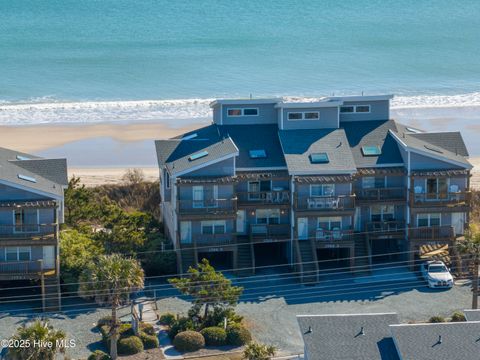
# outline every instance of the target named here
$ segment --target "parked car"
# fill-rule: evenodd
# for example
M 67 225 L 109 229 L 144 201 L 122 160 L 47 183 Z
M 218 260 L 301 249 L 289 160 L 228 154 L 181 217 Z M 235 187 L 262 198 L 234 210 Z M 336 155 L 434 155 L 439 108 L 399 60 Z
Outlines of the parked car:
M 421 272 L 423 276 L 427 282 L 430 288 L 450 288 L 454 285 L 453 277 L 450 272 L 446 265 L 441 261 L 428 261 L 423 263 L 421 267 Z

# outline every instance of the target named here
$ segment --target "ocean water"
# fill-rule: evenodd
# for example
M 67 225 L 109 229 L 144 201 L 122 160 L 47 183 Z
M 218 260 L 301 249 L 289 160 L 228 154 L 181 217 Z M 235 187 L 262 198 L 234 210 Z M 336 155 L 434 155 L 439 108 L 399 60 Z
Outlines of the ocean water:
M 184 120 L 209 117 L 208 102 L 215 97 L 284 96 L 300 99 L 343 94 L 395 93 L 397 97 L 392 106 L 399 108 L 445 106 L 480 106 L 480 1 L 422 0 L 301 0 L 297 1 L 247 0 L 97 0 L 0 0 L 0 124 L 17 125 L 39 123 L 116 121 L 127 120 Z

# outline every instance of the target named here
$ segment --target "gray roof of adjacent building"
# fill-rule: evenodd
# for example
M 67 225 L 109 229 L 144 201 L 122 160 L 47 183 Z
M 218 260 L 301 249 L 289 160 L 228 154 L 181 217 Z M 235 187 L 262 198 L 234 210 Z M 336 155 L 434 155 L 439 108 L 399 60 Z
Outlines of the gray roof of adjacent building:
M 429 360 L 478 360 L 480 357 L 480 322 L 452 322 L 448 323 L 409 324 L 391 325 L 390 327 L 398 353 L 402 359 Z
M 46 159 L 33 155 L 4 148 L 0 148 L 0 180 L 12 186 L 17 186 L 52 195 L 63 197 L 64 188 L 68 185 L 67 166 L 67 162 L 65 158 L 57 159 Z
M 480 309 L 467 309 L 469 310 L 464 310 L 464 313 L 467 321 L 480 321 Z
M 351 359 L 364 360 L 399 360 L 391 335 L 389 324 L 399 323 L 397 313 L 378 313 L 376 314 L 346 314 L 324 315 L 298 315 L 297 319 L 305 345 L 305 349 L 308 359 L 323 360 Z

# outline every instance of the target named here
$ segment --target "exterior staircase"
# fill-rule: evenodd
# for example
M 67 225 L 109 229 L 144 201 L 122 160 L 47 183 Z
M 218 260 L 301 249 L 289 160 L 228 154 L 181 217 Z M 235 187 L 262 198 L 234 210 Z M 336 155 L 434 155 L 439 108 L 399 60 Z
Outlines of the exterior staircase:
M 181 248 L 181 252 L 180 256 L 181 260 L 181 265 L 182 273 L 187 273 L 190 266 L 194 267 L 196 264 L 196 254 L 195 249 L 191 248 Z
M 237 251 L 237 257 L 236 266 L 238 270 L 236 271 L 237 275 L 242 276 L 246 276 L 254 274 L 255 261 L 254 254 L 254 250 L 253 245 L 248 238 L 245 239 L 241 238 L 237 238 L 237 244 L 238 242 Z
M 314 284 L 318 282 L 318 266 L 316 254 L 314 250 L 314 246 L 310 240 L 300 240 L 298 242 L 300 257 L 301 259 L 302 283 L 307 284 Z
M 355 258 L 354 267 L 355 265 L 354 274 L 357 275 L 366 275 L 370 274 L 371 270 L 371 266 L 370 257 L 371 256 L 370 249 L 368 242 L 368 238 L 360 236 L 355 237 Z
M 45 276 L 43 282 L 42 297 L 43 295 L 43 308 L 44 312 L 54 312 L 59 311 L 61 307 L 60 296 L 60 286 L 58 277 L 55 275 L 53 276 Z

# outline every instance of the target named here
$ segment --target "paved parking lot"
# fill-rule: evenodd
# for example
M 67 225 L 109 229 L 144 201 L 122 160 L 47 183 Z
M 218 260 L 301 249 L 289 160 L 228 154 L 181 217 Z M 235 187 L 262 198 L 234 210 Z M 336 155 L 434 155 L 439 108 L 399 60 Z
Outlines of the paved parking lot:
M 255 276 L 241 279 L 233 278 L 235 284 L 243 286 L 245 290 L 237 309 L 249 324 L 258 341 L 274 344 L 285 353 L 298 353 L 303 351 L 303 346 L 296 322 L 296 315 L 305 314 L 397 312 L 402 322 L 425 320 L 434 315 L 450 316 L 453 311 L 468 308 L 471 303 L 471 293 L 469 284 L 459 284 L 449 290 L 432 290 L 427 288 L 425 282 L 402 266 L 390 271 L 382 270 L 367 276 L 354 276 L 340 273 L 324 275 L 318 285 L 312 286 L 300 285 L 296 277 L 289 273 L 265 272 Z M 73 358 L 86 357 L 91 351 L 99 346 L 100 335 L 94 331 L 94 322 L 102 316 L 109 313 L 109 309 L 99 309 L 91 306 L 90 310 L 51 316 L 52 323 L 57 327 L 65 330 L 69 336 L 77 340 L 77 347 L 68 352 Z M 166 284 L 147 284 L 157 288 L 158 304 L 160 310 L 165 312 L 186 313 L 190 305 L 188 301 Z M 36 315 L 31 312 L 20 314 L 15 313 L 13 308 L 5 309 L 0 309 L 0 338 L 9 337 L 22 322 Z M 88 304 L 77 305 L 78 300 L 72 299 L 64 302 L 70 309 L 83 308 Z

